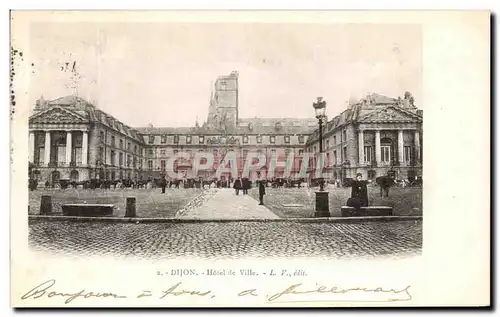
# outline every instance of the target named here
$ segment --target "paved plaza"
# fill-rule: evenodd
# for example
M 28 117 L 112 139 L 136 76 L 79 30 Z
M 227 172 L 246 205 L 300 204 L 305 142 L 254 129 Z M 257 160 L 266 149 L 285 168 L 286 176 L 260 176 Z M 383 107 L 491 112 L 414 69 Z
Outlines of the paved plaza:
M 422 246 L 422 222 L 418 220 L 404 221 L 343 223 L 325 222 L 308 223 L 289 221 L 250 221 L 171 223 L 113 223 L 29 220 L 29 244 L 32 249 L 53 252 L 61 255 L 78 257 L 97 256 L 133 257 L 150 259 L 195 258 L 209 258 L 213 259 L 246 257 L 263 258 L 309 258 L 313 257 L 335 259 L 366 258 L 383 257 L 398 258 L 420 254 Z
M 213 190 L 217 191 L 203 204 L 194 208 L 189 209 L 179 217 L 185 219 L 278 219 L 279 217 L 264 206 L 258 205 L 258 201 L 249 195 L 243 195 L 241 190 L 238 196 L 233 189 L 226 188 L 224 189 Z

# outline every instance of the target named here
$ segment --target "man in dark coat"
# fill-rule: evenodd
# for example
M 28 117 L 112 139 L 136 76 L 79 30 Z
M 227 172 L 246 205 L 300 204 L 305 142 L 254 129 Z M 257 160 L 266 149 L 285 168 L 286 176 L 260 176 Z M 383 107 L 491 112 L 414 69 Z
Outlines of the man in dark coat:
M 250 182 L 248 178 L 244 178 L 242 179 L 243 187 L 243 194 L 246 195 L 248 194 L 248 190 L 250 187 Z
M 240 177 L 238 177 L 234 182 L 233 188 L 235 189 L 236 195 L 239 195 L 239 190 L 242 189 L 242 181 Z
M 366 181 L 362 179 L 362 174 L 358 173 L 355 181 L 354 179 L 351 183 L 352 190 L 351 193 L 351 197 L 348 201 L 347 205 L 351 207 L 359 208 L 363 206 L 368 206 L 367 180 Z
M 161 180 L 160 181 L 162 190 L 162 194 L 166 194 L 165 193 L 166 186 L 167 184 L 165 176 L 161 176 Z
M 259 205 L 264 205 L 263 198 L 265 194 L 265 183 L 262 179 L 260 182 L 259 180 L 259 199 L 260 201 Z

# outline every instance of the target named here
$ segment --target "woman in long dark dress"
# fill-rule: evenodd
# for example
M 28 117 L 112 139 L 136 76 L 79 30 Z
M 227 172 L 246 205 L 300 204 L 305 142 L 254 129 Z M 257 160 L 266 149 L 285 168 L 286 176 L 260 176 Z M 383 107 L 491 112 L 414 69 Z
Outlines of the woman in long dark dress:
M 362 179 L 362 173 L 357 173 L 356 180 L 352 181 L 351 186 L 352 190 L 351 191 L 351 197 L 348 201 L 347 205 L 351 207 L 359 208 L 364 206 L 368 206 L 367 181 Z

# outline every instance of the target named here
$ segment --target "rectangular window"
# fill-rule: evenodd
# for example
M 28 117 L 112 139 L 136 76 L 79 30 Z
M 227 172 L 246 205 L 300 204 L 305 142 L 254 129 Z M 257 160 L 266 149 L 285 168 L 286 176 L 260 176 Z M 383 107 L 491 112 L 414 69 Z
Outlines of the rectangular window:
M 167 140 L 167 136 L 166 135 L 162 135 L 161 138 L 161 144 L 166 144 Z
M 153 149 L 149 149 L 148 152 L 149 155 L 153 155 L 154 153 Z
M 148 167 L 149 171 L 152 171 L 153 169 L 153 161 L 152 160 L 148 160 Z
M 99 147 L 98 152 L 98 159 L 102 161 L 103 159 L 103 147 Z
M 275 143 L 275 136 L 270 136 L 270 143 L 273 144 Z
M 304 152 L 304 150 L 299 150 L 299 155 L 302 156 Z
M 204 142 L 204 136 L 199 136 L 199 144 L 203 144 Z
M 298 138 L 299 143 L 302 144 L 304 143 L 304 136 L 303 135 L 299 135 Z
M 104 131 L 100 131 L 99 138 L 101 142 L 104 142 L 105 141 L 105 137 L 103 136 L 105 136 Z
M 248 143 L 248 136 L 244 135 L 246 136 L 243 136 L 243 143 L 246 144 Z
M 119 145 L 120 149 L 123 149 L 123 145 L 124 143 L 122 139 L 119 140 Z
M 127 151 L 131 151 L 131 144 L 129 141 L 127 144 Z
M 119 155 L 119 166 L 123 166 L 123 153 L 120 152 Z
M 409 162 L 411 161 L 411 147 L 409 146 L 404 146 L 404 161 L 408 163 Z
M 177 155 L 178 151 L 179 150 L 174 150 L 173 153 L 175 155 Z
M 178 144 L 179 142 L 179 136 L 178 135 L 174 135 L 174 144 Z
M 345 129 L 343 132 L 343 141 L 345 142 L 347 138 L 347 135 Z
M 115 136 L 112 136 L 111 139 L 111 145 L 114 146 L 115 146 Z
M 138 150 L 137 145 L 134 145 L 134 153 L 137 154 Z
M 392 147 L 388 146 L 381 146 L 381 161 L 386 163 L 390 162 L 391 158 L 391 153 L 390 148 Z
M 154 138 L 156 138 L 152 135 L 150 135 L 149 138 L 149 144 L 154 144 Z
M 112 151 L 110 153 L 110 161 L 111 165 L 115 165 L 115 153 L 116 152 Z
M 343 149 L 343 160 L 346 161 L 347 159 L 347 149 L 346 145 Z
M 368 163 L 372 162 L 372 147 L 370 146 L 365 146 L 364 149 L 364 162 Z
M 160 154 L 163 156 L 167 155 L 166 154 L 166 149 L 165 151 L 164 149 L 160 151 Z
M 337 138 L 335 134 L 333 137 L 333 142 L 335 146 L 337 143 Z
M 186 142 L 187 144 L 191 144 L 191 137 L 189 134 L 186 138 Z
M 257 143 L 262 143 L 262 137 L 263 136 L 259 135 L 257 137 Z
M 161 160 L 160 164 L 161 162 L 161 171 L 163 171 L 163 173 L 166 169 L 166 162 L 165 160 Z
M 284 138 L 285 144 L 289 144 L 290 142 L 290 136 L 285 136 Z
M 326 148 L 328 149 L 330 147 L 329 140 L 328 138 L 326 141 Z
M 338 162 L 337 161 L 337 152 L 335 149 L 333 152 L 334 159 L 333 157 L 333 163 L 335 166 Z

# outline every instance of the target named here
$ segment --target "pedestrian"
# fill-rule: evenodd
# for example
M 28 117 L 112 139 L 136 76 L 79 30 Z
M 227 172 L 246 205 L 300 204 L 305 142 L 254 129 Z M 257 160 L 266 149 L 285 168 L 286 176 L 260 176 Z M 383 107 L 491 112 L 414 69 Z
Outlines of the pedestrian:
M 233 188 L 235 189 L 236 195 L 239 195 L 239 190 L 242 189 L 243 185 L 242 187 L 242 181 L 240 177 L 239 177 L 234 181 Z
M 353 207 L 357 209 L 364 206 L 368 206 L 367 181 L 362 179 L 362 174 L 358 173 L 356 176 L 356 180 L 352 181 L 351 184 L 352 189 L 351 192 L 351 196 L 347 202 L 347 206 Z
M 166 194 L 165 193 L 166 186 L 167 184 L 165 176 L 162 176 L 161 181 L 162 194 Z
M 248 194 L 248 190 L 250 187 L 250 182 L 248 178 L 244 178 L 242 179 L 243 185 L 243 195 L 247 195 Z
M 264 205 L 264 201 L 263 200 L 265 193 L 265 184 L 263 180 L 259 181 L 259 205 Z

